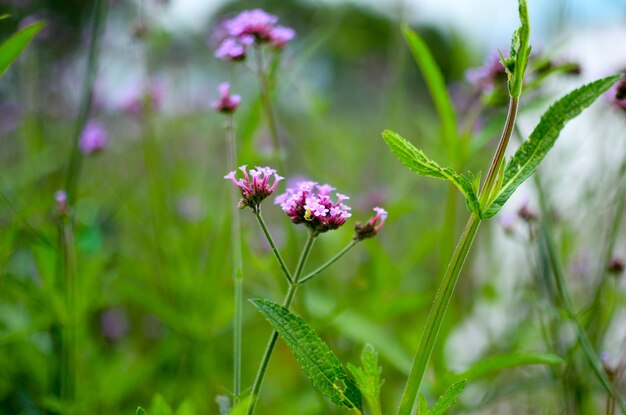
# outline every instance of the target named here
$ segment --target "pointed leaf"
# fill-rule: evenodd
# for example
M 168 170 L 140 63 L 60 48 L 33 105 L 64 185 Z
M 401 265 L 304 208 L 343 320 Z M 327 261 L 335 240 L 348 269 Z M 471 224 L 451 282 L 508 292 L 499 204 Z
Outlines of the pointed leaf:
M 43 28 L 44 24 L 40 22 L 28 26 L 14 34 L 0 46 L 0 78 L 7 69 L 20 54 L 25 49 L 36 34 Z
M 251 401 L 251 397 L 247 396 L 239 401 L 232 409 L 229 413 L 229 415 L 246 415 Z
M 381 369 L 378 363 L 378 354 L 371 344 L 366 344 L 361 355 L 361 363 L 362 367 L 358 367 L 348 363 L 348 369 L 352 374 L 363 396 L 366 400 L 372 414 L 377 415 L 381 415 L 380 392 L 383 381 L 380 380 Z
M 361 394 L 355 383 L 347 375 L 340 361 L 311 327 L 301 318 L 292 313 L 286 308 L 268 300 L 257 299 L 251 301 L 258 309 L 285 341 L 302 367 L 307 376 L 318 390 L 337 405 L 361 410 Z
M 468 380 L 464 380 L 450 386 L 444 394 L 439 399 L 436 404 L 432 407 L 430 411 L 430 415 L 445 415 L 446 411 L 456 402 L 456 397 L 463 391 L 466 384 Z
M 518 187 L 529 177 L 533 174 L 539 164 L 545 157 L 556 141 L 561 131 L 567 122 L 577 116 L 620 79 L 620 75 L 604 78 L 578 88 L 556 102 L 543 115 L 539 123 L 526 141 L 522 145 L 507 164 L 504 176 L 503 185 L 492 199 L 493 201 L 483 213 L 484 219 L 495 215 Z
M 421 71 L 434 103 L 442 125 L 443 135 L 447 146 L 450 150 L 451 160 L 456 161 L 456 150 L 458 146 L 457 135 L 457 125 L 456 114 L 450 97 L 447 90 L 443 76 L 436 62 L 424 40 L 415 32 L 406 25 L 402 25 L 402 32 L 411 52 Z
M 430 409 L 429 411 L 429 406 L 428 402 L 422 393 L 419 393 L 418 398 L 418 415 L 429 415 Z
M 527 6 L 527 0 L 519 0 L 519 18 L 522 25 L 514 32 L 511 44 L 510 54 L 507 58 L 502 57 L 501 61 L 505 68 L 508 76 L 508 86 L 510 95 L 514 97 L 520 97 L 522 88 L 524 75 L 530 55 L 531 49 L 529 42 L 530 34 L 530 30 Z
M 560 365 L 566 363 L 561 356 L 551 353 L 516 353 L 513 354 L 491 357 L 480 361 L 474 364 L 467 370 L 461 373 L 454 375 L 454 378 L 461 379 L 473 380 L 491 375 L 499 372 L 504 369 L 520 366 L 531 365 Z
M 389 130 L 385 130 L 382 134 L 383 138 L 396 156 L 402 163 L 411 170 L 423 176 L 427 176 L 447 180 L 454 184 L 461 192 L 465 196 L 468 207 L 471 211 L 480 212 L 478 199 L 470 181 L 450 168 L 443 168 L 435 162 L 427 157 L 424 153 L 398 134 Z
M 150 415 L 172 415 L 173 412 L 171 408 L 160 394 L 156 394 L 153 398 L 150 409 L 149 411 Z

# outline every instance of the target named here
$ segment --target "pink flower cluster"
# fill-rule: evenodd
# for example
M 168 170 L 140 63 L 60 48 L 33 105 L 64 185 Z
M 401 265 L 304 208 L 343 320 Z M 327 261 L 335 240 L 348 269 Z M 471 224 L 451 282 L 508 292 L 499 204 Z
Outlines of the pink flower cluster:
M 233 18 L 224 22 L 223 26 L 226 36 L 221 42 L 215 53 L 216 57 L 223 60 L 236 61 L 245 59 L 247 47 L 255 43 L 268 43 L 277 48 L 281 48 L 295 36 L 295 31 L 288 27 L 277 25 L 278 18 L 260 9 L 254 9 L 252 10 L 245 10 Z
M 350 212 L 351 208 L 343 203 L 344 199 L 348 201 L 349 197 L 340 193 L 336 193 L 336 201 L 332 200 L 330 194 L 335 188 L 327 184 L 319 185 L 315 182 L 309 181 L 304 181 L 297 184 L 295 188 L 288 188 L 286 192 L 276 198 L 275 203 L 280 205 L 283 211 L 291 218 L 292 222 L 296 224 L 303 223 L 314 231 L 320 233 L 339 228 L 351 216 Z
M 223 113 L 231 113 L 235 111 L 241 101 L 241 97 L 236 94 L 230 94 L 230 84 L 225 82 L 220 84 L 218 88 L 219 93 L 220 97 L 219 101 L 212 103 L 213 108 L 217 111 Z
M 236 179 L 236 170 L 232 171 L 223 178 L 231 180 L 240 190 L 242 197 L 239 203 L 240 208 L 250 207 L 255 212 L 257 212 L 262 201 L 273 193 L 277 185 L 284 178 L 277 174 L 276 170 L 266 167 L 261 167 L 257 166 L 256 169 L 247 170 L 247 164 L 238 168 L 243 174 L 243 179 Z M 273 184 L 268 183 L 273 175 Z
M 374 207 L 373 210 L 377 213 L 373 217 L 368 220 L 364 225 L 359 222 L 355 223 L 355 233 L 354 240 L 361 240 L 372 237 L 376 236 L 383 227 L 388 215 L 387 211 L 385 209 L 378 207 Z

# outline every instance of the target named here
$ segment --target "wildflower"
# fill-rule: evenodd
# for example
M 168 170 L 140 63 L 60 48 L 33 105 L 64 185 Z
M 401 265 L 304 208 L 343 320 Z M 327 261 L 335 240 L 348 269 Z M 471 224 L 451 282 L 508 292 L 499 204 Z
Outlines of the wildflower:
M 358 241 L 376 236 L 383 227 L 388 215 L 387 211 L 385 209 L 378 207 L 374 207 L 373 209 L 377 214 L 371 218 L 364 224 L 357 222 L 355 225 L 355 231 L 354 240 Z
M 130 324 L 126 313 L 122 308 L 114 307 L 116 308 L 111 308 L 103 312 L 100 317 L 101 323 L 101 331 L 103 335 L 108 341 L 113 342 L 117 341 L 126 336 L 130 328 Z
M 275 203 L 280 205 L 282 209 L 290 218 L 293 223 L 298 224 L 303 223 L 312 230 L 317 233 L 321 233 L 338 228 L 345 223 L 346 219 L 352 216 L 350 212 L 351 208 L 343 203 L 344 199 L 348 201 L 349 197 L 340 193 L 335 193 L 336 201 L 332 201 L 330 193 L 336 189 L 328 184 L 320 185 L 316 182 L 308 181 L 301 181 L 293 188 L 288 188 L 286 192 L 276 198 Z
M 260 167 L 258 166 L 254 169 L 247 170 L 247 164 L 239 167 L 244 176 L 244 179 L 236 179 L 236 169 L 223 177 L 230 180 L 240 189 L 242 196 L 238 206 L 241 208 L 250 207 L 254 212 L 258 212 L 260 203 L 275 191 L 277 184 L 284 178 L 277 174 L 276 170 L 269 167 Z M 269 181 L 273 175 L 274 180 L 270 186 Z
M 161 79 L 151 79 L 146 86 L 141 83 L 136 83 L 131 85 L 126 90 L 125 96 L 121 100 L 120 108 L 132 115 L 137 116 L 141 116 L 146 105 L 149 104 L 149 108 L 157 111 L 161 108 L 162 100 L 164 93 L 164 85 Z
M 241 97 L 235 94 L 233 95 L 230 94 L 230 83 L 221 83 L 218 88 L 220 95 L 220 100 L 212 104 L 212 107 L 217 111 L 223 113 L 230 113 L 234 112 L 237 108 L 241 101 Z
M 219 33 L 221 40 L 218 47 L 215 52 L 215 56 L 220 59 L 230 61 L 240 61 L 245 59 L 247 47 L 253 44 L 259 44 L 268 43 L 277 48 L 283 48 L 295 35 L 295 30 L 284 26 L 277 25 L 278 18 L 260 9 L 255 9 L 251 10 L 244 10 L 235 17 L 224 22 L 215 29 Z
M 492 90 L 507 79 L 505 68 L 501 62 L 499 54 L 491 54 L 481 67 L 467 70 L 465 75 L 467 80 L 479 90 L 483 92 L 487 92 Z
M 67 215 L 68 211 L 68 198 L 66 192 L 63 190 L 59 190 L 54 194 L 58 214 L 62 216 L 63 216 Z
M 87 123 L 79 139 L 79 147 L 84 155 L 88 155 L 102 151 L 106 147 L 108 140 L 108 134 L 104 127 L 101 123 L 92 120 Z
M 516 220 L 516 216 L 510 211 L 503 211 L 499 216 L 499 223 L 502 228 L 507 235 L 511 235 L 514 231 Z
M 609 90 L 609 98 L 611 102 L 615 107 L 619 108 L 624 111 L 626 111 L 626 74 L 616 85 Z

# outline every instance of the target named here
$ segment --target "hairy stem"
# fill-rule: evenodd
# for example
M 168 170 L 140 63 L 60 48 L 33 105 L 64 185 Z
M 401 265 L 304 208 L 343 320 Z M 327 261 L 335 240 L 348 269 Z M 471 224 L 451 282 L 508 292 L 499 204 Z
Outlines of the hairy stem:
M 258 222 L 261 227 L 266 238 L 271 247 L 275 257 L 277 260 L 283 273 L 289 284 L 292 284 L 294 280 L 289 270 L 273 240 L 273 239 L 262 217 L 260 206 L 255 213 Z
M 81 102 L 78 116 L 75 123 L 71 138 L 71 142 L 70 155 L 65 184 L 65 189 L 68 196 L 68 204 L 75 207 L 77 198 L 77 192 L 83 156 L 79 147 L 79 142 L 81 134 L 86 124 L 90 112 L 93 95 L 93 89 L 97 68 L 100 41 L 102 36 L 107 13 L 108 1 L 104 0 L 96 0 L 94 7 L 94 19 L 91 29 L 88 58 L 86 68 L 85 78 L 83 82 Z
M 421 382 L 436 343 L 440 329 L 461 271 L 481 221 L 480 217 L 474 211 L 471 215 L 457 244 L 438 290 L 429 314 L 407 382 L 402 397 L 398 415 L 411 415 L 416 402 Z M 479 197 L 483 206 L 487 202 L 495 184 L 498 171 L 503 159 L 506 148 L 513 132 L 518 106 L 518 98 L 511 97 L 508 115 L 498 147 L 490 166 L 487 176 Z
M 251 401 L 247 413 L 249 415 L 253 414 L 257 403 L 259 394 L 266 371 L 278 337 L 278 332 L 274 330 L 271 335 L 262 358 L 251 392 Z M 288 291 L 283 302 L 283 306 L 289 309 L 292 303 L 299 285 L 298 283 L 306 262 L 309 256 L 317 234 L 311 230 L 295 270 L 293 281 L 290 282 Z

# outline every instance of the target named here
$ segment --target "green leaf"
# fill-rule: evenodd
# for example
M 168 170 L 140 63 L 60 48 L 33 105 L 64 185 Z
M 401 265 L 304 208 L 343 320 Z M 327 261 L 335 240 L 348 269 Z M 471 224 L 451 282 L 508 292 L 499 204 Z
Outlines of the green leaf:
M 566 123 L 577 116 L 622 77 L 618 75 L 598 80 L 578 88 L 556 102 L 543 115 L 539 123 L 529 137 L 517 151 L 508 163 L 506 167 L 502 186 L 492 198 L 493 202 L 490 203 L 483 213 L 483 218 L 489 218 L 495 215 L 518 187 L 529 177 L 533 174 L 538 166 L 553 146 Z
M 347 375 L 341 363 L 337 357 L 310 326 L 301 318 L 292 313 L 286 308 L 268 300 L 257 299 L 250 300 L 283 338 L 300 364 L 307 376 L 318 390 L 337 405 L 361 411 L 361 394 L 355 383 Z
M 402 25 L 402 32 L 411 52 L 421 71 L 434 103 L 442 125 L 443 135 L 447 145 L 450 150 L 450 155 L 453 162 L 457 160 L 456 150 L 458 147 L 456 114 L 443 77 L 441 72 L 436 62 L 424 40 L 415 32 L 406 25 Z
M 453 375 L 453 379 L 461 379 L 474 380 L 492 375 L 499 372 L 504 369 L 520 366 L 533 365 L 560 365 L 565 363 L 564 359 L 560 356 L 552 353 L 517 353 L 513 354 L 491 357 L 480 361 L 474 364 L 468 369 L 461 373 Z
M 530 34 L 530 30 L 527 6 L 527 0 L 519 0 L 519 15 L 521 26 L 514 32 L 511 44 L 510 57 L 501 57 L 501 61 L 504 66 L 508 76 L 508 84 L 509 92 L 512 97 L 519 97 L 521 93 L 524 75 L 530 55 L 531 49 L 529 42 Z
M 248 396 L 239 401 L 232 409 L 229 413 L 229 415 L 244 415 L 247 413 L 252 397 Z
M 141 407 L 138 407 L 136 411 L 136 415 L 147 415 L 146 411 Z
M 434 406 L 430 409 L 429 415 L 444 415 L 449 408 L 454 405 L 456 401 L 456 397 L 464 390 L 467 380 L 463 380 L 450 386 L 444 394 L 438 400 Z
M 23 29 L 17 32 L 4 42 L 0 47 L 0 78 L 7 69 L 19 55 L 28 45 L 35 35 L 44 27 L 44 23 L 40 22 L 26 27 Z
M 149 411 L 150 415 L 172 415 L 173 413 L 171 408 L 160 394 L 156 394 L 153 398 L 150 409 Z
M 348 362 L 348 369 L 352 374 L 363 396 L 366 400 L 373 415 L 381 415 L 380 393 L 381 387 L 384 382 L 380 379 L 381 369 L 378 363 L 378 354 L 374 347 L 369 343 L 364 346 L 361 356 L 361 363 L 362 367 L 356 367 Z
M 461 192 L 465 196 L 469 210 L 480 213 L 479 203 L 471 182 L 466 178 L 450 168 L 443 168 L 427 157 L 424 153 L 398 134 L 390 130 L 386 130 L 381 134 L 391 150 L 402 163 L 411 170 L 423 176 L 427 176 L 447 180 L 454 184 Z

